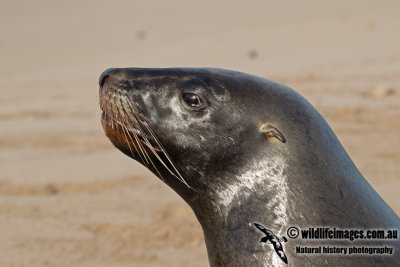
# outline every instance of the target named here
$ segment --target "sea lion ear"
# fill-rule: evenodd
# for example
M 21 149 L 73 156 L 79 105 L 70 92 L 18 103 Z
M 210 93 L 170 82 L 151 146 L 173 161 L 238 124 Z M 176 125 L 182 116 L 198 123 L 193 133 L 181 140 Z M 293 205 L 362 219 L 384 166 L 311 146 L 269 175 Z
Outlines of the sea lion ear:
M 264 123 L 261 128 L 261 132 L 263 132 L 269 140 L 271 138 L 275 138 L 277 139 L 283 143 L 286 143 L 286 140 L 282 133 L 274 126 L 271 123 L 267 122 L 268 123 Z

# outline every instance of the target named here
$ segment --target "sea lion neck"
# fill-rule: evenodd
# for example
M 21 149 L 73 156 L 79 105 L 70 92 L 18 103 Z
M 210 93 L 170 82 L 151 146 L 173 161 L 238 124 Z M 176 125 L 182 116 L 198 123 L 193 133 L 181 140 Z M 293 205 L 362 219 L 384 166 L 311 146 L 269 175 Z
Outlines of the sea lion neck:
M 286 162 L 281 156 L 257 161 L 252 160 L 245 163 L 247 167 L 247 171 L 241 171 L 234 169 L 211 179 L 215 181 L 225 181 L 220 183 L 215 182 L 212 189 L 197 198 L 190 204 L 203 228 L 206 243 L 211 266 L 259 266 L 263 262 L 268 262 L 264 256 L 256 257 L 243 251 L 259 251 L 259 235 L 253 226 L 253 222 L 264 222 L 277 233 L 281 233 L 287 225 L 288 217 L 288 191 L 287 178 L 285 172 Z M 278 264 L 280 260 L 271 254 L 272 260 Z M 266 257 L 270 260 L 270 256 Z
M 260 223 L 278 236 L 285 236 L 288 228 L 293 226 L 303 229 L 321 226 L 327 227 L 348 228 L 357 227 L 363 229 L 382 227 L 396 227 L 399 218 L 385 204 L 373 202 L 373 198 L 379 197 L 361 175 L 352 163 L 336 162 L 338 158 L 335 152 L 327 150 L 328 155 L 324 155 L 325 160 L 317 157 L 309 151 L 305 150 L 302 158 L 290 157 L 285 153 L 285 149 L 273 151 L 274 157 L 269 157 L 268 153 L 257 161 L 246 161 L 246 170 L 236 172 L 232 171 L 227 172 L 217 177 L 209 177 L 211 181 L 231 181 L 224 184 L 220 183 L 214 184 L 214 189 L 198 197 L 190 204 L 203 228 L 208 253 L 211 266 L 266 266 L 286 266 L 276 254 L 260 254 L 261 249 L 259 233 L 253 223 Z M 293 243 L 284 243 L 286 253 L 289 259 L 295 257 Z M 334 147 L 336 152 L 345 153 L 341 147 Z M 375 215 L 374 219 L 365 220 L 371 213 Z M 331 204 L 326 206 L 328 198 Z M 318 170 L 310 173 L 310 169 Z M 343 160 L 347 160 L 342 154 Z

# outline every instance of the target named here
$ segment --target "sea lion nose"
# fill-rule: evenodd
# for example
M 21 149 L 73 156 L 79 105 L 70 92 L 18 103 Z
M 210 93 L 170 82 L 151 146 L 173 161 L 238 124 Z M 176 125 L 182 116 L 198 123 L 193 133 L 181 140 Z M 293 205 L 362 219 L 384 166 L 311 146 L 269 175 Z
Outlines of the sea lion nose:
M 108 78 L 116 72 L 117 68 L 110 68 L 106 70 L 100 75 L 99 82 L 100 87 L 102 87 L 105 83 Z

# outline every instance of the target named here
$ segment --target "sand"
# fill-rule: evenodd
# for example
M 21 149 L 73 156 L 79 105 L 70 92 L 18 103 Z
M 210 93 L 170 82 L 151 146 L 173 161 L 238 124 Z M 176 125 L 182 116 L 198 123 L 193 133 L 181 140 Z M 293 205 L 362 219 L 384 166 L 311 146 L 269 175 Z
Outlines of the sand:
M 360 170 L 378 192 L 396 212 L 400 213 L 400 23 L 398 16 L 399 2 L 394 0 L 368 4 L 364 1 L 303 1 L 299 3 L 282 3 L 275 1 L 174 1 L 0 1 L 0 69 L 0 266 L 207 266 L 208 262 L 201 228 L 188 206 L 172 191 L 147 170 L 112 147 L 101 129 L 98 102 L 98 77 L 107 67 L 146 67 L 207 66 L 228 68 L 255 74 L 288 84 L 306 97 L 325 117 Z

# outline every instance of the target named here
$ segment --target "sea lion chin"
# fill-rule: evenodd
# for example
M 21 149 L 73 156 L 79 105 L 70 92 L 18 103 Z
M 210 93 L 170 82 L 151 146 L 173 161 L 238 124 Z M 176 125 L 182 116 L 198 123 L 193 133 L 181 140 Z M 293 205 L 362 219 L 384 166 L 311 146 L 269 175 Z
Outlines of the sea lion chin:
M 297 254 L 295 248 L 300 244 L 298 240 L 288 240 L 283 236 L 289 227 L 294 226 L 302 229 L 314 226 L 359 229 L 399 229 L 400 219 L 373 189 L 359 172 L 322 116 L 298 93 L 286 86 L 260 77 L 230 70 L 210 68 L 180 68 L 152 69 L 132 68 L 118 69 L 114 68 L 105 71 L 100 78 L 100 105 L 102 112 L 102 124 L 107 136 L 119 150 L 144 165 L 174 190 L 190 205 L 202 226 L 211 266 L 318 266 L 322 265 L 341 266 L 355 265 L 364 266 L 396 266 L 400 260 L 400 253 L 388 257 L 381 256 L 305 255 Z M 398 250 L 400 246 L 398 239 L 390 243 L 378 242 L 379 246 L 389 245 Z M 327 241 L 330 246 L 345 246 L 337 240 Z M 260 230 L 266 235 L 260 246 Z M 317 242 L 308 245 L 321 244 Z

